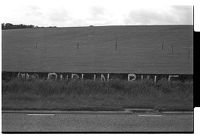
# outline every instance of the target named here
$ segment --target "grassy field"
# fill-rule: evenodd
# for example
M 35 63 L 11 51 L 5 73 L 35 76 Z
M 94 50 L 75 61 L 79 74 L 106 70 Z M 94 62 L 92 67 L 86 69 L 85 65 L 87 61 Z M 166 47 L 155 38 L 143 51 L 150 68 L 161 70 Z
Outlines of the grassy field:
M 150 80 L 136 81 L 130 82 L 122 80 L 112 80 L 108 82 L 95 81 L 89 80 L 79 80 L 61 81 L 39 80 L 24 80 L 14 79 L 8 82 L 4 81 L 2 83 L 2 110 L 24 110 L 28 109 L 37 110 L 100 110 L 120 110 L 124 108 L 153 108 L 159 110 L 193 110 L 193 82 L 181 82 L 177 81 L 169 82 L 166 80 L 160 80 L 156 83 Z
M 58 28 L 48 28 L 26 29 L 4 30 L 2 32 L 2 71 L 13 71 L 46 72 L 85 72 L 91 73 L 100 72 L 105 73 L 109 72 L 114 73 L 133 73 L 178 74 L 193 74 L 193 48 L 192 50 L 193 42 L 193 26 L 170 26 L 118 26 L 86 27 Z M 116 46 L 116 41 L 117 43 L 117 49 Z M 173 54 L 172 51 L 172 46 L 173 48 Z

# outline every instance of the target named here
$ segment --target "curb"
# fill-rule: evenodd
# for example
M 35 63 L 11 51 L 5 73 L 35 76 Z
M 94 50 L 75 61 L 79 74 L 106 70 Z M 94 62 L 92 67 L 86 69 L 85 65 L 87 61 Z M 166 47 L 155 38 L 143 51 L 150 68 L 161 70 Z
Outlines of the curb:
M 126 108 L 126 109 L 119 111 L 88 111 L 90 110 L 86 111 L 69 111 L 65 110 L 67 111 L 50 110 L 2 110 L 2 113 L 23 113 L 28 114 L 33 113 L 38 114 L 36 113 L 45 114 L 125 114 L 142 113 L 155 113 L 172 114 L 192 114 L 195 112 L 193 111 L 174 111 L 176 110 L 172 111 L 162 110 L 149 109 L 135 108 L 137 109 L 131 108 Z
M 2 113 L 23 113 L 28 114 L 33 113 L 48 114 L 132 114 L 132 112 L 126 111 L 33 111 L 29 110 L 19 111 L 9 110 L 5 110 L 7 111 L 2 111 Z

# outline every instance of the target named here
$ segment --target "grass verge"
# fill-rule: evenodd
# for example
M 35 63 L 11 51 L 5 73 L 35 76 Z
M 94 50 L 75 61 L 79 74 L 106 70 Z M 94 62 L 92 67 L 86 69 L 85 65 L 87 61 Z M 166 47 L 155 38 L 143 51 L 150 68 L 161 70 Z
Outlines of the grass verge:
M 160 110 L 193 110 L 193 82 L 182 82 L 178 81 L 170 82 L 164 79 L 159 81 L 155 83 L 151 80 L 134 81 L 130 82 L 121 80 L 112 80 L 108 82 L 95 81 L 89 80 L 80 80 L 60 81 L 38 80 L 24 80 L 14 79 L 7 82 L 2 80 L 2 109 L 5 110 L 120 110 L 124 108 L 152 108 Z

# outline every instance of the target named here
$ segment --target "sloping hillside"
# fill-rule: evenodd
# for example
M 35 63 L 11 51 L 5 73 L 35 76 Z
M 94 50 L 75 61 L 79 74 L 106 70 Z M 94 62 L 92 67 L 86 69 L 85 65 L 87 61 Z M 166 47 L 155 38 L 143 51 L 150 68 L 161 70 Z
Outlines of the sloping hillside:
M 170 74 L 193 74 L 193 26 L 186 26 L 106 26 L 58 28 L 41 28 L 27 29 L 5 30 L 2 31 L 2 71 L 17 71 L 40 72 L 100 72 L 104 73 L 108 72 L 113 73 L 147 73 Z

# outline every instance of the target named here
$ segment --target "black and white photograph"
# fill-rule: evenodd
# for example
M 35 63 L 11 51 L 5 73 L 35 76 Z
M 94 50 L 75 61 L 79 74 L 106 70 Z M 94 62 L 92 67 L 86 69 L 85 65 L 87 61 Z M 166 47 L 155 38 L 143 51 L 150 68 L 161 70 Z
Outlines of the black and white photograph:
M 9 1 L 3 1 L 1 5 L 1 58 L 2 70 L 1 85 L 2 133 L 194 133 L 193 76 L 194 10 L 194 6 L 189 4 L 168 4 L 145 2 L 138 3 L 132 0 L 13 0 Z

